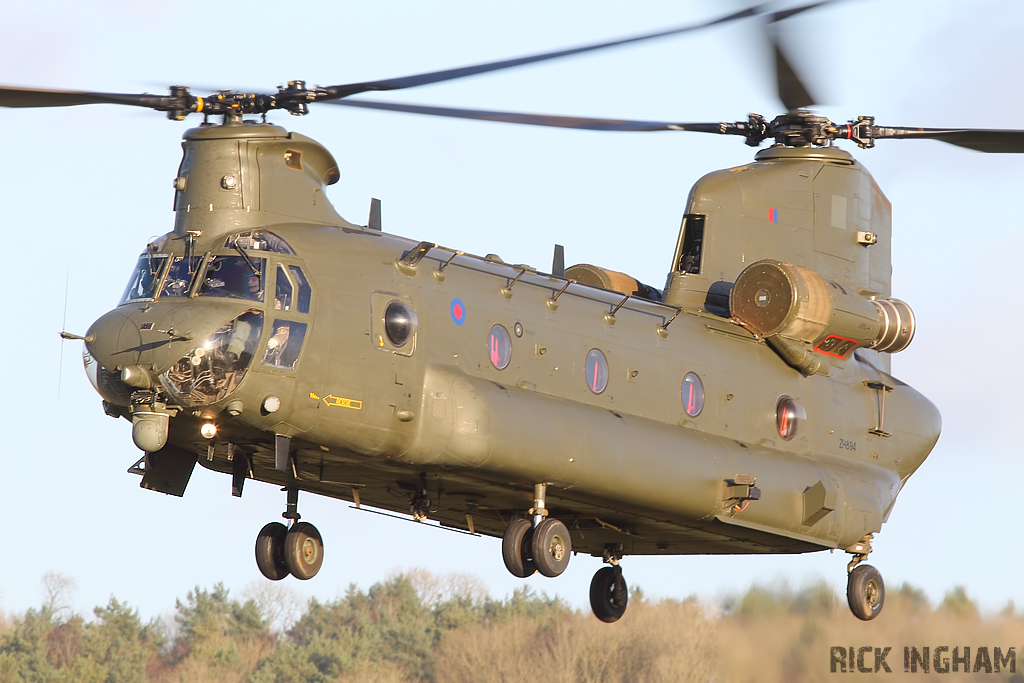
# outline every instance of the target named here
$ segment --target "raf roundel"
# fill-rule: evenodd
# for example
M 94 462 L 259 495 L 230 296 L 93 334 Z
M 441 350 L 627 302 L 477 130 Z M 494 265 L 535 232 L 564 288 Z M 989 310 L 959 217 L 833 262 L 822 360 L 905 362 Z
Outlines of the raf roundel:
M 466 313 L 464 305 L 459 298 L 453 298 L 450 309 L 452 320 L 456 325 L 461 326 L 465 321 L 466 317 Z

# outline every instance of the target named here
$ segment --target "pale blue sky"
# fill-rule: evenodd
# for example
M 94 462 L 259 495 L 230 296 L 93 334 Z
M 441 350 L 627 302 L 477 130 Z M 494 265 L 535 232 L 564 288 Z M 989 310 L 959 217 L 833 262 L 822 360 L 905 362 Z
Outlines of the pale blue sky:
M 284 496 L 273 486 L 249 482 L 243 500 L 231 498 L 229 478 L 198 468 L 183 500 L 141 490 L 125 469 L 139 456 L 126 421 L 109 419 L 81 369 L 79 343 L 65 344 L 62 387 L 57 391 L 65 276 L 70 278 L 66 328 L 80 333 L 115 302 L 146 239 L 172 229 L 171 188 L 187 123 L 168 122 L 160 113 L 105 106 L 0 111 L 5 140 L 0 173 L 0 212 L 7 251 L 2 282 L 11 302 L 1 409 L 6 420 L 1 497 L 9 530 L 0 565 L 0 608 L 10 613 L 41 603 L 40 577 L 50 569 L 77 579 L 76 608 L 85 611 L 115 595 L 151 617 L 169 611 L 190 587 L 222 581 L 235 592 L 260 579 L 251 550 L 257 530 L 283 510 Z M 990 610 L 1024 598 L 1018 567 L 1024 564 L 1016 489 L 1024 474 L 1017 423 L 1024 377 L 1017 351 L 1023 331 L 1019 307 L 1023 157 L 979 154 L 934 142 L 890 142 L 858 154 L 894 204 L 894 295 L 909 302 L 919 317 L 918 338 L 894 360 L 894 374 L 929 396 L 943 413 L 944 434 L 930 459 L 907 485 L 870 558 L 892 587 L 906 580 L 923 587 L 934 600 L 958 583 Z M 0 83 L 119 92 L 159 91 L 171 84 L 267 89 L 294 77 L 324 85 L 403 75 L 521 55 L 697 21 L 724 11 L 717 2 L 371 2 L 305 3 L 301 10 L 270 2 L 229 3 L 140 3 L 127 1 L 28 3 L 6 9 L 0 52 Z M 704 172 L 748 162 L 753 152 L 738 139 L 668 133 L 608 134 L 457 121 L 321 106 L 303 120 L 278 113 L 272 120 L 323 142 L 341 163 L 342 179 L 330 193 L 341 214 L 362 224 L 371 196 L 383 199 L 384 230 L 476 253 L 496 252 L 509 261 L 548 266 L 553 242 L 565 244 L 567 263 L 590 261 L 662 286 L 689 188 Z M 849 1 L 792 21 L 809 77 L 825 78 L 820 111 L 839 122 L 868 113 L 891 125 L 1024 127 L 1018 74 L 1024 5 L 1015 2 Z M 742 120 L 749 111 L 777 115 L 765 45 L 755 21 L 703 33 L 388 95 L 380 99 L 564 114 L 685 121 Z M 299 508 L 325 537 L 326 560 L 319 577 L 291 588 L 327 600 L 353 582 L 366 587 L 396 569 L 476 573 L 498 597 L 521 583 L 503 569 L 498 540 L 462 536 L 351 510 L 345 502 L 305 497 Z M 718 596 L 783 576 L 796 585 L 819 576 L 843 588 L 847 555 L 822 553 L 806 556 L 626 558 L 626 578 L 655 596 Z M 590 578 L 601 562 L 579 555 L 560 579 L 529 578 L 529 584 L 585 608 Z

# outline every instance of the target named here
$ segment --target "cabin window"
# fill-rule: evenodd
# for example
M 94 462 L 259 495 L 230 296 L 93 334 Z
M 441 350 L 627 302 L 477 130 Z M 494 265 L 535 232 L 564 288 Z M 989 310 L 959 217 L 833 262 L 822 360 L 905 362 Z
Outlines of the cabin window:
M 698 376 L 694 373 L 690 372 L 685 375 L 681 384 L 681 400 L 686 414 L 690 417 L 695 417 L 699 415 L 703 408 L 704 394 L 702 383 Z
M 489 358 L 493 366 L 499 370 L 503 370 L 509 365 L 512 352 L 512 345 L 510 336 L 507 330 L 501 325 L 493 325 L 489 333 L 488 346 Z
M 602 393 L 606 389 L 608 382 L 608 363 L 604 354 L 598 349 L 594 348 L 589 351 L 585 360 L 585 375 L 588 387 L 593 393 L 598 394 Z
M 283 320 L 275 320 L 272 327 L 273 333 L 267 342 L 262 364 L 268 366 L 290 369 L 294 368 L 303 342 L 307 327 L 305 323 Z
M 679 272 L 691 274 L 699 274 L 701 270 L 701 260 L 706 216 L 697 214 L 685 214 L 682 231 L 682 241 L 677 268 Z
M 805 408 L 798 402 L 794 399 L 787 396 L 783 396 L 778 400 L 776 411 L 776 418 L 778 433 L 785 440 L 790 440 L 799 434 L 802 426 L 808 417 Z
M 383 322 L 385 333 L 390 343 L 397 348 L 403 347 L 413 338 L 418 322 L 418 318 L 412 307 L 401 301 L 395 300 L 389 303 L 385 309 Z

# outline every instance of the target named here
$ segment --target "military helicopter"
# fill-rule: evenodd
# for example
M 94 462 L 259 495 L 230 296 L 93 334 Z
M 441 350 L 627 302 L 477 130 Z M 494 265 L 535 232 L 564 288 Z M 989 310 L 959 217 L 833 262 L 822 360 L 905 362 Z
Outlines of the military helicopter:
M 164 98 L 6 89 L 3 104 L 23 106 L 115 102 L 224 116 L 224 122 L 186 132 L 185 156 L 175 182 L 175 231 L 146 246 L 121 303 L 86 332 L 87 368 L 110 414 L 132 419 L 135 442 L 147 453 L 136 466 L 146 488 L 182 495 L 195 463 L 230 474 L 238 496 L 247 477 L 285 486 L 290 527 L 268 524 L 257 539 L 257 562 L 267 578 L 311 578 L 324 558 L 320 535 L 296 513 L 298 490 L 315 492 L 503 538 L 503 557 L 512 574 L 558 575 L 574 550 L 603 556 L 611 566 L 596 575 L 590 596 L 598 617 L 612 622 L 625 611 L 627 595 L 618 561 L 627 554 L 798 552 L 840 547 L 862 560 L 907 477 L 920 465 L 938 436 L 938 413 L 919 393 L 889 377 L 886 353 L 909 345 L 914 329 L 909 307 L 889 299 L 888 203 L 862 167 L 828 142 L 843 137 L 867 144 L 878 138 L 922 134 L 912 129 L 879 129 L 865 118 L 844 128 L 798 110 L 770 122 L 755 118 L 733 124 L 664 124 L 682 130 L 736 134 L 758 143 L 772 135 L 778 143 L 747 167 L 708 175 L 692 191 L 664 293 L 610 270 L 583 265 L 563 270 L 556 258 L 549 273 L 390 235 L 340 219 L 323 196 L 336 175 L 332 156 L 312 140 L 242 116 L 280 108 L 298 112 L 348 90 L 308 89 L 297 80 L 273 95 L 222 93 L 199 99 L 180 87 Z M 885 588 L 876 572 L 859 563 L 850 574 L 851 606 L 867 617 L 880 611 Z M 1013 141 L 1004 132 L 926 131 L 923 136 L 994 147 Z

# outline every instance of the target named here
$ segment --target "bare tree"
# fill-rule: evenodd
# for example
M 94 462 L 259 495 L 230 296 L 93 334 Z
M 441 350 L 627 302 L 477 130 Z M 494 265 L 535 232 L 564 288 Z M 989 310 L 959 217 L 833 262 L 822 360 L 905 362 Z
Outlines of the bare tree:
M 77 586 L 76 581 L 72 578 L 58 572 L 52 570 L 45 572 L 42 578 L 44 597 L 43 606 L 48 612 L 56 617 L 65 612 L 70 612 L 72 607 L 72 598 Z
M 298 617 L 303 605 L 303 600 L 296 592 L 286 586 L 279 583 L 264 581 L 256 581 L 249 584 L 241 594 L 244 599 L 253 601 L 273 634 L 279 635 L 288 629 Z

